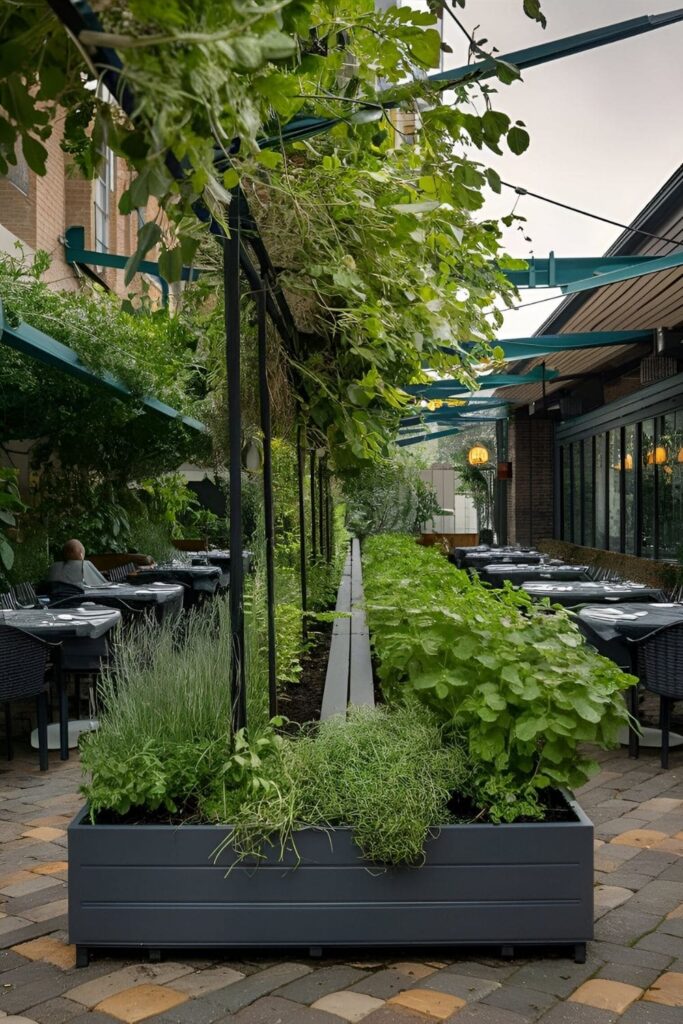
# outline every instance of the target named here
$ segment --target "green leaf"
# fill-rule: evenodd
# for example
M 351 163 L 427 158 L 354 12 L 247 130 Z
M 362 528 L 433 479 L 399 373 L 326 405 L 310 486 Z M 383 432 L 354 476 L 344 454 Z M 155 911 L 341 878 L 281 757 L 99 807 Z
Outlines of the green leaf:
M 529 134 L 526 130 L 515 125 L 511 128 L 506 137 L 507 143 L 510 150 L 516 155 L 520 155 L 528 148 L 530 140 Z
M 22 137 L 22 149 L 24 157 L 30 169 L 39 176 L 44 176 L 46 172 L 47 150 L 38 140 L 25 133 Z
M 0 533 L 0 561 L 6 570 L 11 569 L 14 563 L 14 550 L 4 536 Z
M 182 250 L 179 245 L 171 249 L 164 248 L 159 257 L 158 261 L 160 274 L 164 277 L 167 282 L 171 283 L 181 280 L 183 265 Z
M 491 189 L 494 193 L 500 194 L 501 192 L 502 185 L 500 177 L 496 171 L 492 168 L 487 168 L 485 171 L 486 178 Z
M 272 169 L 279 167 L 283 161 L 283 155 L 279 151 L 271 150 L 261 150 L 256 156 L 257 162 L 263 166 Z
M 547 21 L 541 10 L 540 0 L 523 0 L 523 5 L 524 13 L 530 18 L 540 23 L 543 28 L 545 29 L 547 25 Z
M 138 271 L 139 265 L 149 250 L 159 243 L 161 239 L 161 230 L 158 224 L 154 221 L 148 221 L 138 230 L 138 243 L 135 251 L 127 262 L 125 270 L 124 280 L 126 285 L 130 283 L 132 279 Z

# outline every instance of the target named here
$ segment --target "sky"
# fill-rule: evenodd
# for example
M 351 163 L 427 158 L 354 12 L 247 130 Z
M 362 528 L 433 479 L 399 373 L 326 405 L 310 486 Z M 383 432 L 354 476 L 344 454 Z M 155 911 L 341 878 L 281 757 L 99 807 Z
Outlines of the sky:
M 683 22 L 525 71 L 522 81 L 500 87 L 494 107 L 525 123 L 532 139 L 526 154 L 481 157 L 508 182 L 628 224 L 683 161 Z M 541 0 L 548 23 L 546 30 L 523 15 L 522 0 L 468 0 L 464 10 L 455 10 L 468 31 L 478 24 L 477 38 L 484 36 L 503 53 L 647 14 L 663 13 L 680 7 L 680 0 Z M 531 246 L 515 228 L 505 233 L 505 243 L 511 255 L 546 257 L 551 249 L 558 256 L 601 255 L 622 231 L 617 228 L 553 207 L 530 197 L 522 197 L 515 210 L 528 218 L 525 233 L 532 238 Z M 531 336 L 558 303 L 546 302 L 506 314 L 500 338 Z M 467 41 L 446 13 L 443 36 L 455 52 L 446 56 L 445 68 L 467 63 Z M 515 196 L 508 188 L 486 203 L 485 215 L 499 217 L 511 211 Z M 548 297 L 550 290 L 521 291 L 522 303 Z

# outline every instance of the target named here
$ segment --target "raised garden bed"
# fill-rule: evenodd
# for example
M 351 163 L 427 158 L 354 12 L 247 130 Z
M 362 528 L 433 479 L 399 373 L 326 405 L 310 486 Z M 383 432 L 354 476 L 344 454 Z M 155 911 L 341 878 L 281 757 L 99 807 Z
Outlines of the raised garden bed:
M 79 966 L 87 963 L 89 949 L 105 947 L 144 948 L 153 956 L 168 948 L 298 947 L 314 952 L 332 947 L 488 945 L 509 956 L 516 946 L 569 946 L 580 963 L 585 957 L 585 944 L 593 935 L 593 826 L 576 802 L 566 796 L 575 820 L 498 825 L 470 824 L 443 826 L 427 845 L 425 863 L 420 867 L 393 867 L 379 872 L 362 860 L 348 828 L 296 833 L 297 852 L 289 849 L 281 861 L 276 845 L 257 867 L 251 861 L 233 866 L 228 852 L 215 865 L 211 855 L 230 829 L 207 825 L 90 825 L 85 807 L 69 826 L 69 941 L 77 946 Z

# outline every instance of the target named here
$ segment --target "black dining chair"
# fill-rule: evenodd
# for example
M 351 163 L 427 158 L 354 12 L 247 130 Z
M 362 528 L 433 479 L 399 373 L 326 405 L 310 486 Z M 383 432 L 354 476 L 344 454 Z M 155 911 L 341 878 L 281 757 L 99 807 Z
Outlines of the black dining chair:
M 47 729 L 48 707 L 46 673 L 47 647 L 43 642 L 32 636 L 10 626 L 0 625 L 0 703 L 4 704 L 7 759 L 12 761 L 13 753 L 11 710 L 10 705 L 12 701 L 36 697 L 40 771 L 46 771 L 48 767 L 48 742 Z
M 611 660 L 626 673 L 635 674 L 631 649 L 622 639 L 616 638 L 607 640 L 602 637 L 591 625 L 574 612 L 570 614 L 588 645 L 595 649 L 599 654 Z M 638 683 L 629 688 L 625 695 L 628 710 L 634 721 L 638 723 Z M 629 756 L 637 758 L 639 753 L 639 733 L 631 724 L 629 728 Z
M 673 624 L 655 632 L 639 644 L 639 653 L 644 670 L 644 686 L 650 692 L 660 696 L 660 726 L 662 734 L 661 751 L 661 767 L 667 769 L 669 761 L 669 744 L 671 709 L 675 701 L 683 699 L 683 624 Z
M 17 604 L 13 593 L 10 591 L 0 593 L 0 609 L 9 610 L 17 610 Z
M 126 582 L 128 575 L 136 570 L 133 562 L 129 562 L 112 568 L 105 574 L 110 582 Z
M 35 590 L 33 586 L 30 582 L 25 582 L 14 585 L 10 590 L 14 596 L 17 608 L 37 608 L 41 607 Z

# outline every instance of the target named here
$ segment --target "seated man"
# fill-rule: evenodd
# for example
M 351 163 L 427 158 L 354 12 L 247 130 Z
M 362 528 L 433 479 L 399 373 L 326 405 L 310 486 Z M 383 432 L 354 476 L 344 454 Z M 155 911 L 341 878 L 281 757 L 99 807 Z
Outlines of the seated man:
M 70 539 L 64 546 L 62 552 L 63 560 L 53 563 L 49 570 L 48 579 L 53 582 L 70 584 L 81 587 L 107 587 L 111 585 L 90 561 L 85 560 L 85 550 L 83 544 L 75 539 Z

